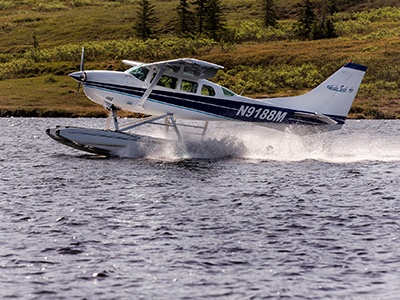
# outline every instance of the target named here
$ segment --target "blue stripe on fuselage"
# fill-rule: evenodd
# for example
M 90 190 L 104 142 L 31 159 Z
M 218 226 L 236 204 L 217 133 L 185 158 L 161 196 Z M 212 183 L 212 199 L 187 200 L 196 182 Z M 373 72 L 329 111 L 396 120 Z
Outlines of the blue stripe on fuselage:
M 105 84 L 91 83 L 87 84 L 85 83 L 86 86 L 100 90 L 106 91 L 123 95 L 140 99 L 144 93 L 143 89 L 133 88 L 129 87 L 129 91 L 124 88 L 117 88 L 113 84 L 111 88 L 109 84 Z M 164 100 L 167 99 L 176 98 L 176 96 L 170 96 L 167 98 L 158 99 L 161 97 L 157 97 L 158 100 L 155 100 L 155 97 L 153 97 L 157 91 L 153 91 L 151 94 L 152 98 L 148 98 L 147 101 L 158 103 L 160 104 L 178 108 L 200 113 L 221 119 L 235 121 L 235 119 L 225 117 L 221 115 L 217 115 L 213 113 L 204 111 L 200 111 L 200 110 L 188 107 L 183 107 L 182 105 L 170 103 Z M 140 90 L 137 92 L 132 90 Z M 226 109 L 230 109 L 227 106 Z M 184 100 L 191 101 L 186 99 Z
M 233 101 L 228 99 L 220 99 L 215 97 L 194 95 L 165 91 L 153 90 L 148 101 L 156 102 L 161 104 L 188 110 L 209 115 L 220 118 L 230 120 L 258 123 L 298 124 L 307 125 L 326 125 L 321 121 L 305 117 L 294 116 L 294 111 L 288 109 L 284 109 L 271 106 L 249 103 Z M 141 99 L 146 89 L 124 86 L 112 84 L 86 81 L 84 85 L 94 88 Z M 346 118 L 339 116 L 329 116 L 340 124 L 343 124 Z

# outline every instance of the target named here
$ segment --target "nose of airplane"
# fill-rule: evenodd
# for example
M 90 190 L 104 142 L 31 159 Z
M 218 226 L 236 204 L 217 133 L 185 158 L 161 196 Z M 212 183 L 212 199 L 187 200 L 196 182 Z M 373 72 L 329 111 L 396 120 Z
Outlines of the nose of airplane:
M 70 77 L 79 82 L 85 82 L 86 80 L 86 73 L 83 71 L 78 71 L 80 72 L 76 72 L 69 74 Z

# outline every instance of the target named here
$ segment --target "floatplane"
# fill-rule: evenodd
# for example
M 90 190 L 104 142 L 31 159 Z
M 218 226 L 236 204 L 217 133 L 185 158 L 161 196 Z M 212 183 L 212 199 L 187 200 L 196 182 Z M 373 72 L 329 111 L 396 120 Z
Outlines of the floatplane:
M 350 61 L 313 90 L 303 95 L 291 97 L 259 99 L 254 99 L 238 95 L 228 89 L 210 81 L 223 66 L 191 58 L 185 58 L 149 63 L 145 63 L 128 60 L 122 62 L 130 67 L 125 72 L 115 71 L 84 70 L 84 49 L 82 49 L 80 71 L 68 75 L 79 83 L 77 95 L 82 85 L 85 94 L 90 100 L 103 106 L 109 113 L 104 129 L 95 129 L 57 126 L 46 130 L 47 134 L 56 141 L 71 147 L 88 152 L 108 156 L 118 156 L 118 150 L 122 149 L 134 144 L 159 145 L 172 139 L 155 137 L 133 133 L 131 131 L 147 124 L 158 124 L 173 129 L 175 141 L 183 141 L 179 128 L 184 125 L 198 128 L 202 137 L 206 134 L 209 123 L 215 121 L 245 122 L 281 130 L 289 128 L 296 132 L 324 132 L 339 129 L 343 126 L 367 68 L 368 67 Z M 124 124 L 120 124 L 116 113 L 119 109 L 148 115 L 149 117 Z M 176 119 L 201 121 L 202 125 L 178 124 Z

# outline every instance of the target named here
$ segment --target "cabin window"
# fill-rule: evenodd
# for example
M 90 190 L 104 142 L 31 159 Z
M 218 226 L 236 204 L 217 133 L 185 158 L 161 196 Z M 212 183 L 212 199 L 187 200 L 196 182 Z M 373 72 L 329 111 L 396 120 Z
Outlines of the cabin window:
M 201 94 L 203 95 L 210 96 L 215 96 L 215 91 L 213 87 L 207 85 L 203 85 L 201 90 Z
M 167 87 L 165 88 L 175 89 L 177 86 L 178 79 L 177 78 L 165 75 L 164 76 L 163 74 L 157 84 L 157 86 Z M 156 73 L 154 73 L 152 77 L 151 82 L 153 81 L 156 75 Z
M 147 68 L 138 66 L 136 66 L 126 71 L 128 72 L 134 76 L 138 79 L 142 81 L 146 81 L 145 80 L 149 72 L 149 70 Z
M 225 88 L 222 88 L 224 95 L 230 97 L 235 95 L 236 94 L 231 91 Z
M 181 90 L 186 92 L 197 93 L 198 85 L 198 84 L 199 83 L 190 81 L 184 80 L 182 80 L 181 86 L 180 88 Z

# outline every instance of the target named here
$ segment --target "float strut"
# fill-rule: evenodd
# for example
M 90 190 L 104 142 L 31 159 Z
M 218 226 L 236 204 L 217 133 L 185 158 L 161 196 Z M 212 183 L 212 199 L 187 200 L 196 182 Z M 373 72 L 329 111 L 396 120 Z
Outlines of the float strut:
M 109 111 L 109 114 L 106 123 L 105 130 L 109 130 L 110 128 L 111 121 L 112 119 L 114 123 L 114 127 L 115 131 L 119 131 L 118 120 L 117 118 L 116 111 L 117 110 L 114 105 L 106 102 L 106 103 L 103 104 L 104 108 Z
M 180 140 L 181 142 L 182 138 L 178 129 L 175 121 L 173 117 L 173 114 L 168 114 L 169 117 L 174 129 L 176 134 L 177 134 L 178 138 L 178 140 Z
M 113 117 L 112 109 L 111 111 L 110 109 L 106 123 L 105 128 L 104 130 L 108 130 L 110 129 L 111 121 Z
M 119 131 L 118 121 L 116 113 L 116 110 L 114 106 L 112 106 L 111 109 L 112 109 L 112 113 L 114 124 L 115 131 Z

